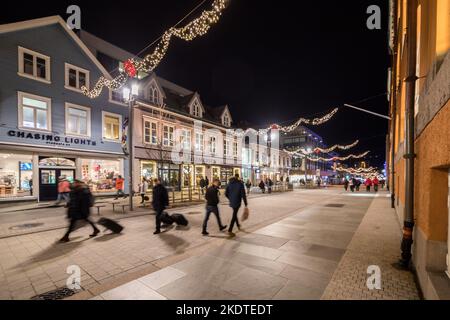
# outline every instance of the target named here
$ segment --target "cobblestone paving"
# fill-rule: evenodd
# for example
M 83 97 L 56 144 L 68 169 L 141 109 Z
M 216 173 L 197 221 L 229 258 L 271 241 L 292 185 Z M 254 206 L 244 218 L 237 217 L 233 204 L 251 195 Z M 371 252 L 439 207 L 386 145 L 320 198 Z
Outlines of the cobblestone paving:
M 398 260 L 400 251 L 401 233 L 400 226 L 395 213 L 390 207 L 390 202 L 385 193 L 381 193 L 373 201 L 347 249 L 321 299 L 327 300 L 334 299 L 343 300 L 364 299 L 402 300 L 419 299 L 419 293 L 412 273 L 394 268 L 392 264 Z M 366 270 L 372 265 L 379 266 L 381 271 L 381 290 L 369 290 L 366 284 L 369 275 Z

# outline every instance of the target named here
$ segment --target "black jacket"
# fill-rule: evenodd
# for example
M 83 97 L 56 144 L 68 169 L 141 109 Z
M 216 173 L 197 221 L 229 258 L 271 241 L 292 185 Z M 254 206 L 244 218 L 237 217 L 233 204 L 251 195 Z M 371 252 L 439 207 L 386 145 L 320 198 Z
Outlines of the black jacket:
M 68 205 L 68 217 L 72 219 L 84 219 L 89 217 L 90 213 L 90 208 L 93 204 L 94 200 L 89 188 L 86 186 L 83 186 L 72 189 L 70 193 L 70 199 Z
M 207 206 L 217 206 L 219 202 L 219 189 L 215 186 L 210 186 L 206 191 L 205 198 L 207 201 Z
M 166 189 L 162 184 L 157 184 L 153 189 L 153 193 L 152 202 L 153 208 L 157 211 L 161 211 L 165 209 L 169 204 L 169 200 L 168 193 Z
M 244 185 L 242 182 L 235 178 L 231 178 L 227 187 L 226 190 L 225 196 L 229 199 L 230 203 L 230 207 L 235 208 L 237 208 L 241 206 L 242 201 L 244 201 L 245 206 L 247 206 L 247 201 L 245 189 Z

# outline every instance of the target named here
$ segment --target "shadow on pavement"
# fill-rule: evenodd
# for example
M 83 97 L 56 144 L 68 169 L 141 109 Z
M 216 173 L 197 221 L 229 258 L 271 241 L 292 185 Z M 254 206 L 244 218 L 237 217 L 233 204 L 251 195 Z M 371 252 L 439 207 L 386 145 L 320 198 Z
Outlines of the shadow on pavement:
M 170 234 L 166 232 L 162 232 L 159 236 L 167 245 L 174 249 L 176 253 L 183 253 L 185 249 L 189 246 L 189 243 L 183 239 L 179 237 L 172 234 Z
M 108 233 L 101 236 L 97 237 L 94 238 L 94 241 L 103 242 L 105 242 L 121 236 L 124 234 L 120 233 Z

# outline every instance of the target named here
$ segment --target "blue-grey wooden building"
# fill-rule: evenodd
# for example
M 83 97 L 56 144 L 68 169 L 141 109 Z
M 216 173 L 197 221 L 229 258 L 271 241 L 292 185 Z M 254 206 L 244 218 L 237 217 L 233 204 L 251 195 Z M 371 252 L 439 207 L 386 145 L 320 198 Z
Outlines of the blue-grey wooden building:
M 106 90 L 97 99 L 90 99 L 79 90 L 84 84 L 91 88 L 100 76 L 110 77 L 109 73 L 76 35 L 59 16 L 50 17 L 3 25 L 0 26 L 0 200 L 26 199 L 50 200 L 56 198 L 58 177 L 64 176 L 68 179 L 81 179 L 87 182 L 96 194 L 114 193 L 114 178 L 121 174 L 127 182 L 127 160 L 122 148 L 123 123 L 128 113 L 127 106 L 112 102 L 110 92 Z

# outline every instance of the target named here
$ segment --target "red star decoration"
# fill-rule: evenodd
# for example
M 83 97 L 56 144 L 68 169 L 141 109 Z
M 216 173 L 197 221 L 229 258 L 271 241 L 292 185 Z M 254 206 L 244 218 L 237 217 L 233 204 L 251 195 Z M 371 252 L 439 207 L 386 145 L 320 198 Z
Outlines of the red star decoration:
M 137 73 L 137 71 L 134 65 L 130 59 L 124 62 L 124 69 L 128 76 L 131 77 L 135 77 Z

